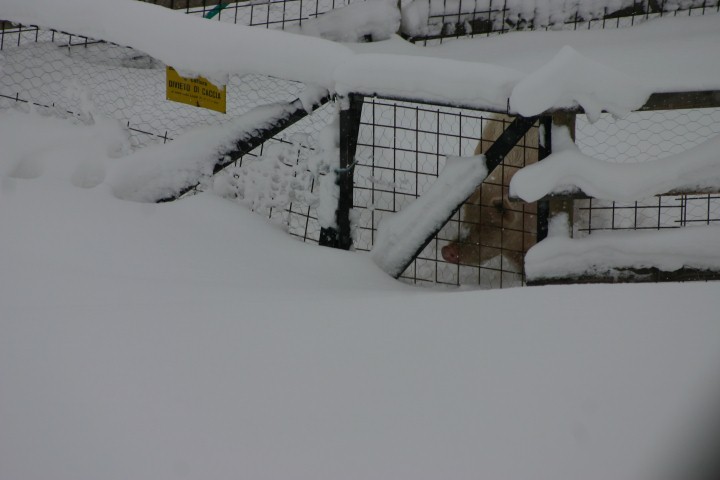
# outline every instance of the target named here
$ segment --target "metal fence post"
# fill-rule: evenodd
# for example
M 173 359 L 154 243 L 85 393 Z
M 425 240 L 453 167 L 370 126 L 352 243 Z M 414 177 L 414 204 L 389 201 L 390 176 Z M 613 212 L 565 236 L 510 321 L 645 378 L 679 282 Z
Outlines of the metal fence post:
M 336 228 L 322 228 L 320 235 L 320 245 L 347 250 L 352 247 L 352 239 L 350 219 L 350 213 L 353 203 L 353 182 L 354 162 L 357 145 L 364 96 L 357 94 L 349 94 L 339 115 L 340 131 L 340 158 L 339 167 L 336 173 L 336 183 L 339 188 L 339 196 L 335 219 L 336 219 Z

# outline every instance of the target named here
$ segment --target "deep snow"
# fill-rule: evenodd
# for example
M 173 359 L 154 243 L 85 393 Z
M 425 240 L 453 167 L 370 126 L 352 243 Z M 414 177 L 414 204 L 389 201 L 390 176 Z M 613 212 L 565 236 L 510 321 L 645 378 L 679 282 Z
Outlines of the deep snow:
M 105 155 L 117 151 L 118 138 L 103 138 L 95 126 L 69 126 L 57 143 L 44 146 L 0 129 L 0 402 L 0 478 L 58 480 L 217 478 L 372 479 L 498 478 L 521 479 L 640 479 L 681 465 L 683 449 L 716 409 L 714 394 L 720 362 L 719 283 L 525 288 L 500 291 L 419 291 L 390 279 L 365 255 L 301 244 L 232 202 L 205 193 L 162 206 L 119 200 L 107 182 L 127 158 Z M 61 126 L 35 114 L 25 126 L 27 138 L 51 138 Z M 85 162 L 90 148 L 102 159 L 106 174 L 89 183 L 73 181 L 98 165 Z M 1 112 L 0 118 L 28 114 Z

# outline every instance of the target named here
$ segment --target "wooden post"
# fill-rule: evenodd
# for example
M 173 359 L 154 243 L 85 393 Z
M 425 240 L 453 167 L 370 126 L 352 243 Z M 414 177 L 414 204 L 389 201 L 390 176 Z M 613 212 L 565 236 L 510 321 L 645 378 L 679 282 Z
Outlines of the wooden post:
M 574 220 L 574 202 L 572 198 L 567 198 L 553 199 L 549 199 L 549 212 L 551 218 L 560 213 L 567 213 L 568 217 L 568 228 L 571 236 L 572 236 Z M 576 114 L 571 112 L 557 111 L 552 114 L 552 122 L 553 126 L 564 127 L 568 129 L 573 142 L 575 141 L 575 136 Z
M 538 160 L 541 161 L 552 153 L 552 116 L 543 116 L 540 120 L 540 127 L 538 134 L 540 137 L 538 143 Z M 548 223 L 550 215 L 550 202 L 546 199 L 537 200 L 536 213 L 536 219 L 537 223 L 536 230 L 536 242 L 539 242 L 546 238 L 548 233 Z

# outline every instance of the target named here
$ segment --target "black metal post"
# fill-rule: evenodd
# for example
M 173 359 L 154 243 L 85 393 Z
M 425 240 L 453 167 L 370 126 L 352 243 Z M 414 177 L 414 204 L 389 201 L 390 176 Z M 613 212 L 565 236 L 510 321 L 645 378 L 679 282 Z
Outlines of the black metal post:
M 350 219 L 350 213 L 353 203 L 353 183 L 354 161 L 357 148 L 357 143 L 364 97 L 359 94 L 349 94 L 347 100 L 347 108 L 341 110 L 339 115 L 340 127 L 340 164 L 336 174 L 336 183 L 339 187 L 339 196 L 336 214 L 336 228 L 322 228 L 319 241 L 320 245 L 347 250 L 351 248 L 352 242 Z

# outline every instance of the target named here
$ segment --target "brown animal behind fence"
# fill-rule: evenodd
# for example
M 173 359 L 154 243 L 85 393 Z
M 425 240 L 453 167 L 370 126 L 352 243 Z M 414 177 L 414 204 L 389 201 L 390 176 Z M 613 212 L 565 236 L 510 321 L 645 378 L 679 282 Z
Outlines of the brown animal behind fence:
M 496 168 L 464 204 L 460 212 L 460 234 L 457 239 L 442 248 L 442 256 L 448 262 L 463 265 L 479 266 L 496 257 L 502 256 L 501 270 L 522 273 L 524 254 L 536 241 L 537 224 L 536 215 L 536 204 L 526 204 L 522 202 L 511 202 L 508 196 L 510 180 L 519 169 L 528 164 L 538 162 L 538 129 L 534 126 L 505 158 L 502 164 Z M 483 154 L 501 134 L 513 119 L 504 115 L 499 115 L 488 120 L 475 151 L 476 155 Z

